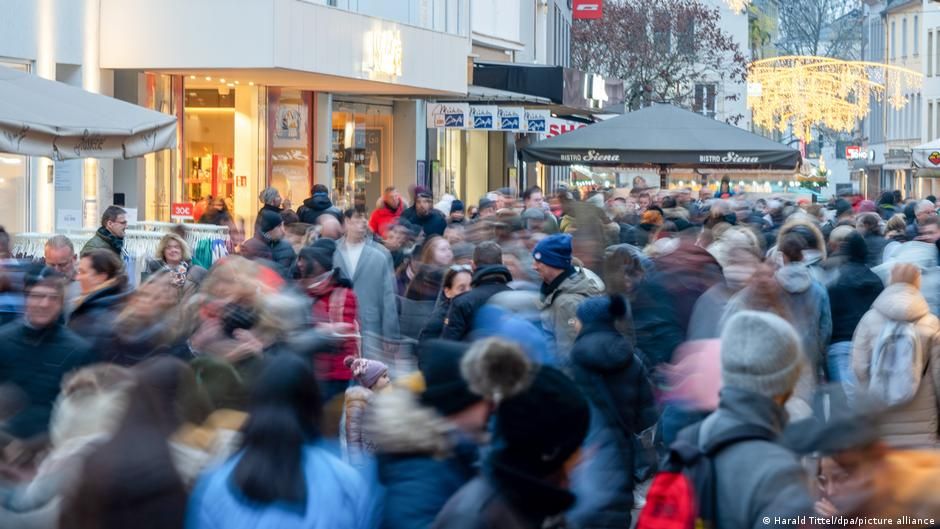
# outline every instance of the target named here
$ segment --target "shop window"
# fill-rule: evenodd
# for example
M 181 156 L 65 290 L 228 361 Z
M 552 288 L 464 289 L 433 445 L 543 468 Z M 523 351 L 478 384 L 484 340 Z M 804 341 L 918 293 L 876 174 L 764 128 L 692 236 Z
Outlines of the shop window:
M 337 101 L 333 104 L 331 140 L 332 156 L 332 191 L 334 203 L 340 208 L 361 207 L 371 211 L 380 197 L 384 188 L 392 184 L 391 166 L 392 146 L 392 107 Z
M 312 93 L 289 89 L 271 88 L 269 92 L 269 125 L 271 132 L 269 139 L 270 156 L 269 167 L 270 180 L 269 185 L 278 189 L 282 197 L 295 209 L 299 207 L 303 200 L 307 197 L 312 186 L 312 132 L 311 123 Z
M 0 153 L 0 204 L 4 204 L 0 209 L 0 227 L 11 233 L 26 231 L 27 206 L 29 205 L 27 186 L 30 165 L 28 157 L 4 153 Z M 28 65 L 21 63 L 14 63 L 0 62 L 1 66 L 26 72 L 30 71 Z

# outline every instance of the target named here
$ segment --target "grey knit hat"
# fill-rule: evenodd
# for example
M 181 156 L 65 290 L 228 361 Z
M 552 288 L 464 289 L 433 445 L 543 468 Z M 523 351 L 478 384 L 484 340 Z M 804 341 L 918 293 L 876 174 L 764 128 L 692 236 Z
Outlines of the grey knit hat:
M 722 386 L 748 390 L 771 398 L 789 393 L 793 390 L 799 376 L 802 357 L 800 340 L 794 328 L 785 320 L 769 312 L 743 311 L 731 317 L 725 324 L 721 334 Z

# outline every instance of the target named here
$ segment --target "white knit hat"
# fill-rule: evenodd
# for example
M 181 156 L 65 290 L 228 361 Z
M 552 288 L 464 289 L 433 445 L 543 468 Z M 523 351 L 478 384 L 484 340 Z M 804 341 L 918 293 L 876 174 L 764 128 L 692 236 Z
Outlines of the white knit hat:
M 794 388 L 800 373 L 802 353 L 799 337 L 793 327 L 785 320 L 769 312 L 743 311 L 731 317 L 725 324 L 721 334 L 721 357 L 723 386 L 748 390 L 772 398 L 790 393 Z

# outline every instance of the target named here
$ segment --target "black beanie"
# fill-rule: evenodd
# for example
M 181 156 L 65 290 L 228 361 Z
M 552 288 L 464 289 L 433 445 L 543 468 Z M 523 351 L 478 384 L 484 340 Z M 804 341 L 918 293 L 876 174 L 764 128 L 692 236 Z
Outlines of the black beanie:
M 265 209 L 261 213 L 259 220 L 260 231 L 263 233 L 267 233 L 275 229 L 283 223 L 283 219 L 279 213 Z
M 425 389 L 420 398 L 422 404 L 432 407 L 445 416 L 459 412 L 482 400 L 482 396 L 472 393 L 461 372 L 461 360 L 470 346 L 466 343 L 443 340 L 428 340 L 419 347 L 419 368 L 425 380 Z
M 334 240 L 322 238 L 315 241 L 313 244 L 302 249 L 300 255 L 303 260 L 314 261 L 321 265 L 327 272 L 333 269 L 334 254 L 336 247 Z
M 590 421 L 590 410 L 587 401 L 575 383 L 560 371 L 552 367 L 541 366 L 527 389 L 502 401 L 496 409 L 493 446 L 490 458 L 491 463 L 514 469 L 535 477 L 541 478 L 558 471 L 579 448 L 587 435 Z

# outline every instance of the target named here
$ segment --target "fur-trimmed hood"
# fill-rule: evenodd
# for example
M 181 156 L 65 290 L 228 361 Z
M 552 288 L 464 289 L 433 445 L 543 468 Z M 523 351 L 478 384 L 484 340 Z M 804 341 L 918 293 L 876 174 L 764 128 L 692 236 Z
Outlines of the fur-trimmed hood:
M 807 229 L 813 233 L 817 241 L 815 250 L 819 252 L 820 260 L 825 260 L 827 256 L 826 244 L 824 236 L 818 226 L 806 216 L 795 215 L 788 219 L 781 228 L 777 237 L 778 241 L 783 239 L 785 235 L 800 227 Z
M 399 388 L 392 388 L 374 395 L 370 403 L 369 414 L 365 426 L 366 434 L 375 443 L 378 454 L 426 454 L 442 458 L 450 455 L 454 447 L 455 427 L 435 410 L 420 403 L 416 394 L 408 390 Z

